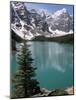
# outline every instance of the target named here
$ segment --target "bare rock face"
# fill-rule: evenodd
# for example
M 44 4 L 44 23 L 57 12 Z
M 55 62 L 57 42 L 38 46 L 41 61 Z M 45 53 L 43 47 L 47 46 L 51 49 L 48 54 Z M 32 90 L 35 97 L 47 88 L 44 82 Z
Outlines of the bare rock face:
M 11 28 L 17 33 L 23 34 L 23 32 L 26 32 L 26 37 L 29 41 L 32 37 L 33 38 L 36 36 L 40 36 L 51 37 L 51 33 L 52 34 L 56 33 L 55 34 L 57 33 L 53 31 L 59 30 L 57 31 L 62 31 L 67 33 L 70 32 L 71 29 L 73 32 L 74 28 L 73 30 L 74 26 L 73 28 L 74 24 L 73 26 L 74 22 L 73 24 L 73 16 L 71 16 L 67 10 L 67 9 L 64 8 L 60 10 L 53 13 L 54 14 L 49 14 L 49 15 L 45 13 L 47 12 L 43 11 L 41 12 L 34 10 L 36 9 L 30 9 L 32 10 L 27 9 L 27 8 L 24 2 L 11 2 Z M 49 29 L 50 27 L 51 31 Z

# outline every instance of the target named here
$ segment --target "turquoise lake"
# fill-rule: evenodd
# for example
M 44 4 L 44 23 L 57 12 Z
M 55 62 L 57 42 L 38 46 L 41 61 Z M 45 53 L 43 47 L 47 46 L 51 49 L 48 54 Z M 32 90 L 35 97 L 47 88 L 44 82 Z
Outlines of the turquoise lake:
M 36 68 L 37 66 L 36 75 L 36 79 L 39 81 L 40 85 L 41 88 L 45 88 L 49 90 L 54 89 L 64 89 L 68 87 L 73 86 L 73 44 L 55 43 L 57 42 L 28 42 L 26 43 L 30 45 L 29 50 L 30 50 L 32 54 L 32 58 L 34 59 L 33 64 Z M 18 66 L 16 56 L 17 56 L 15 52 L 13 52 L 11 59 L 11 67 L 12 77 L 18 69 Z M 17 47 L 19 47 L 19 44 L 17 44 Z

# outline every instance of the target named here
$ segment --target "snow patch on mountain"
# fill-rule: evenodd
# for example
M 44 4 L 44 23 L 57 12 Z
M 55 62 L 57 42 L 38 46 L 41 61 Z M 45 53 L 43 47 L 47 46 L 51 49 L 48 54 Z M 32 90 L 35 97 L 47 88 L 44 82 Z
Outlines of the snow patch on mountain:
M 68 32 L 61 31 L 57 29 L 54 31 L 49 27 L 49 31 L 52 32 L 51 37 L 63 36 L 69 34 L 73 34 L 73 31 L 71 30 Z
M 56 18 L 63 14 L 67 13 L 67 9 L 63 8 L 63 9 L 57 11 L 51 16 L 54 18 Z
M 54 14 L 49 13 L 46 9 L 38 9 L 40 10 L 30 9 L 28 10 L 25 5 L 24 3 L 16 3 L 12 2 L 11 5 L 12 3 L 12 7 L 13 11 L 11 11 L 12 15 L 10 16 L 12 17 L 11 28 L 17 35 L 23 38 L 24 38 L 24 33 L 27 40 L 30 40 L 36 36 L 40 36 L 51 37 L 61 36 L 69 34 L 73 34 L 74 33 L 73 30 L 73 16 L 68 13 L 67 9 L 64 8 L 60 10 L 53 13 Z

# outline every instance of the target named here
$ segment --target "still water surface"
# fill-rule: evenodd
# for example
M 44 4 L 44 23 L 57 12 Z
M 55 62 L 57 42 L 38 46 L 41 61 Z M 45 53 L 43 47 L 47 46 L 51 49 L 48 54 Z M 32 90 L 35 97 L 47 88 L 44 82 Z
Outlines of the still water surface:
M 33 60 L 34 58 L 33 64 L 36 68 L 37 67 L 36 73 L 36 77 L 40 84 L 41 89 L 42 88 L 45 88 L 50 90 L 51 89 L 61 89 L 69 87 L 73 85 L 73 45 L 71 44 L 67 44 L 52 42 L 29 42 L 26 44 L 30 44 L 29 50 L 30 48 L 32 55 Z M 12 75 L 14 75 L 14 73 L 18 70 L 18 66 L 16 57 L 16 53 L 14 51 L 12 58 L 11 67 L 12 65 L 11 71 L 12 69 Z M 19 44 L 17 44 L 17 47 L 19 47 Z

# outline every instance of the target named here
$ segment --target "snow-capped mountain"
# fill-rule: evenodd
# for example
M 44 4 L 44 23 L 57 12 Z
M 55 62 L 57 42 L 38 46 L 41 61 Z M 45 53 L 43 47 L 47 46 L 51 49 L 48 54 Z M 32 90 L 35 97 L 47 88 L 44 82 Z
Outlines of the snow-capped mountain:
M 34 9 L 28 10 L 26 6 L 25 7 L 25 3 L 21 2 L 11 2 L 11 29 L 19 36 L 23 38 L 24 38 L 24 33 L 26 38 L 26 39 L 30 40 L 34 38 L 36 36 L 54 37 L 59 36 L 67 35 L 68 34 L 72 34 L 73 32 L 73 16 L 72 16 L 68 13 L 67 9 L 64 8 L 60 10 L 55 12 L 52 14 L 47 14 L 47 12 L 41 10 L 37 11 Z

